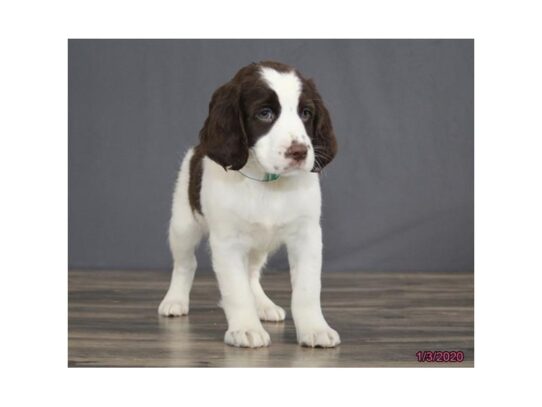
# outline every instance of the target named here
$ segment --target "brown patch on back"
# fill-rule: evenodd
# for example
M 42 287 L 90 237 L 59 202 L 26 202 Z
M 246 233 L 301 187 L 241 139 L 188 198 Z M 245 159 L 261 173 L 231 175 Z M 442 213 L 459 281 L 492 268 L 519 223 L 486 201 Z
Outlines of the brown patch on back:
M 203 160 L 205 153 L 199 144 L 194 148 L 194 152 L 190 160 L 189 169 L 189 178 L 188 191 L 189 201 L 191 208 L 193 212 L 198 212 L 203 215 L 201 207 L 200 194 L 202 181 L 203 169 Z

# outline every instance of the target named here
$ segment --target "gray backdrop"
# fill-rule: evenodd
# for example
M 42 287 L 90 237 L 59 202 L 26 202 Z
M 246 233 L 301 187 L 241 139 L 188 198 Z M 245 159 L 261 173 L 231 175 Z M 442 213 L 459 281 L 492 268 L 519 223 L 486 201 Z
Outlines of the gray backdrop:
M 217 87 L 230 79 L 239 68 L 251 62 L 266 59 L 278 60 L 295 66 L 307 76 L 314 78 L 331 113 L 339 143 L 339 153 L 321 178 L 323 195 L 324 270 L 401 270 L 472 271 L 473 265 L 473 40 L 69 40 L 69 268 L 169 268 L 171 263 L 166 236 L 172 190 L 181 157 L 195 143 L 206 114 L 210 96 Z M 283 249 L 270 262 L 269 268 L 287 268 L 287 263 Z M 200 269 L 211 269 L 204 244 L 198 254 Z

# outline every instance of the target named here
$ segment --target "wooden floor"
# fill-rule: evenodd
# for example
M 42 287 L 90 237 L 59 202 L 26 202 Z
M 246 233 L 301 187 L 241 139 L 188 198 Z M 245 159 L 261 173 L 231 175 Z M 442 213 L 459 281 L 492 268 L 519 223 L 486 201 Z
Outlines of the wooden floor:
M 168 286 L 170 273 L 156 271 L 69 271 L 69 296 L 68 365 L 75 367 L 97 366 L 200 367 L 378 367 L 407 366 L 472 367 L 474 357 L 473 273 L 420 272 L 402 273 L 368 272 L 352 273 L 328 273 L 324 275 L 322 301 L 325 315 L 330 325 L 341 334 L 342 344 L 336 349 L 311 349 L 298 346 L 289 307 L 290 290 L 288 273 L 268 271 L 262 281 L 268 295 L 288 312 L 286 321 L 281 323 L 263 323 L 273 342 L 269 348 L 241 349 L 230 347 L 223 343 L 226 324 L 223 312 L 217 305 L 219 294 L 213 274 L 197 274 L 192 292 L 190 315 L 178 318 L 158 317 L 157 307 Z M 419 363 L 416 358 L 417 351 L 463 351 L 465 358 L 462 363 Z

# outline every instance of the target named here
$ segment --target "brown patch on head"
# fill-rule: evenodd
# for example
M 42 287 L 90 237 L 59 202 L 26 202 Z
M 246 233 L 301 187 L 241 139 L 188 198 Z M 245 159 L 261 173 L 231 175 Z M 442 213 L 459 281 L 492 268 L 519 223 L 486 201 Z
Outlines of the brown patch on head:
M 312 113 L 311 119 L 304 123 L 307 133 L 311 139 L 315 155 L 315 164 L 312 170 L 314 172 L 320 172 L 324 167 L 330 163 L 337 153 L 337 143 L 329 113 L 323 102 L 322 98 L 317 89 L 312 79 L 305 79 L 297 70 L 296 72 L 302 82 L 302 91 L 300 98 L 298 109 L 300 113 L 307 107 Z
M 277 95 L 261 77 L 261 67 L 267 67 L 282 73 L 294 71 L 302 83 L 302 92 L 299 103 L 300 114 L 305 107 L 309 107 L 313 115 L 305 124 L 306 131 L 312 141 L 316 160 L 312 171 L 318 172 L 332 160 L 338 149 L 329 114 L 312 80 L 306 79 L 296 70 L 288 65 L 273 61 L 264 61 L 248 65 L 240 69 L 232 79 L 214 92 L 209 107 L 209 114 L 200 133 L 200 151 L 226 169 L 238 170 L 244 166 L 249 157 L 249 148 L 253 146 L 261 136 L 265 135 L 274 124 L 274 120 L 268 122 L 254 119 L 261 109 L 267 107 L 272 109 L 276 116 L 275 120 L 279 117 L 281 108 Z
M 319 93 L 313 80 L 305 78 L 298 70 L 288 65 L 279 62 L 269 61 L 262 61 L 259 65 L 274 69 L 279 72 L 284 73 L 294 71 L 302 83 L 302 91 L 300 98 L 298 109 L 299 115 L 305 107 L 309 108 L 314 115 L 311 119 L 304 123 L 307 133 L 311 139 L 315 155 L 315 164 L 312 170 L 314 172 L 320 172 L 324 167 L 330 163 L 337 153 L 337 142 L 329 113 Z
M 264 61 L 260 63 L 253 63 L 240 69 L 230 81 L 217 89 L 212 96 L 209 106 L 209 114 L 200 133 L 200 146 L 206 155 L 226 169 L 238 170 L 244 166 L 248 158 L 248 149 L 253 146 L 260 137 L 268 132 L 274 122 L 266 123 L 253 119 L 258 110 L 264 107 L 271 107 L 277 114 L 281 112 L 277 94 L 261 78 L 261 67 L 269 67 L 281 72 L 290 71 L 294 69 L 282 63 L 270 61 Z
M 232 81 L 220 87 L 213 93 L 209 107 L 209 113 L 203 127 L 200 132 L 200 147 L 207 156 L 225 168 L 229 168 L 237 170 L 243 167 L 248 158 L 248 150 L 247 139 L 243 125 L 240 106 L 240 89 L 236 82 Z
M 281 73 L 291 72 L 292 71 L 296 71 L 297 74 L 297 72 L 294 68 L 288 65 L 279 62 L 267 60 L 265 61 L 261 61 L 258 65 L 262 67 L 272 68 L 273 69 Z

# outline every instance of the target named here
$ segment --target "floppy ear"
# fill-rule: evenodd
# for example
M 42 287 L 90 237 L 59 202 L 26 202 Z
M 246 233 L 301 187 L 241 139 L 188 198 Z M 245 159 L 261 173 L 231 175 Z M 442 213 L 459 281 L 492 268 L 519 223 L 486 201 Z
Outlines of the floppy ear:
M 324 167 L 330 163 L 337 153 L 337 143 L 329 113 L 323 102 L 321 97 L 317 90 L 313 80 L 307 80 L 309 87 L 312 88 L 314 98 L 312 99 L 315 105 L 315 114 L 313 132 L 312 143 L 314 148 L 315 158 L 315 163 L 312 172 L 320 172 Z
M 240 108 L 240 94 L 238 86 L 230 82 L 222 86 L 215 91 L 209 105 L 209 113 L 203 127 L 200 132 L 200 144 L 205 154 L 226 169 L 238 170 L 244 166 L 248 158 L 248 143 L 242 121 L 242 114 Z

